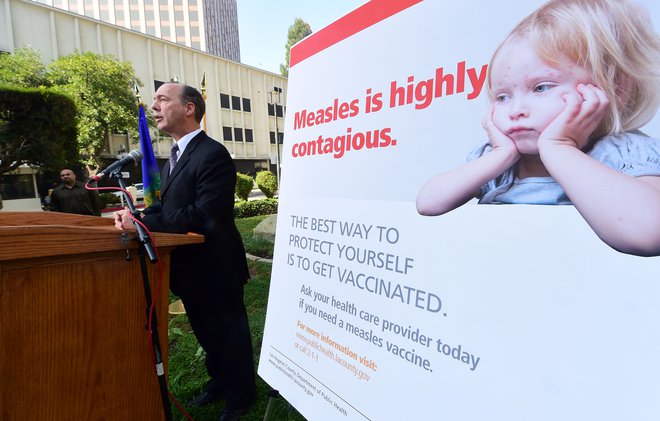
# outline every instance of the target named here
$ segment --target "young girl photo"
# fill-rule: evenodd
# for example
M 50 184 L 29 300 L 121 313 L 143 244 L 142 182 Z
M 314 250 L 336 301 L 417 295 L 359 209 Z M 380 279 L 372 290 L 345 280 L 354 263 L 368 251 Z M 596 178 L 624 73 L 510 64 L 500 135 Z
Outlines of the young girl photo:
M 459 207 L 475 197 L 483 204 L 573 205 L 598 236 L 608 245 L 621 252 L 645 256 L 660 255 L 660 141 L 638 130 L 655 116 L 660 100 L 660 38 L 654 29 L 647 12 L 640 6 L 625 0 L 554 0 L 547 3 L 520 22 L 497 49 L 491 58 L 487 83 L 490 106 L 482 121 L 488 140 L 469 154 L 467 164 L 434 176 L 423 185 L 416 198 L 417 211 L 422 215 L 441 215 Z

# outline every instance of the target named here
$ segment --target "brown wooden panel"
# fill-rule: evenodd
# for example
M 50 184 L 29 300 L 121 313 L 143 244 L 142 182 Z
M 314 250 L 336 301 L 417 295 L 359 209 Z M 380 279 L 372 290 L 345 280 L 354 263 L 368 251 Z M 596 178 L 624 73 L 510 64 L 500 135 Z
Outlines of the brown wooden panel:
M 122 239 L 121 232 L 114 227 L 113 219 L 90 216 L 75 215 L 52 212 L 0 212 L 0 261 L 8 261 L 40 257 L 74 255 L 82 252 L 89 253 L 125 249 L 125 244 Z M 171 247 L 177 245 L 200 243 L 204 241 L 203 236 L 193 234 L 185 235 L 161 233 L 152 233 L 153 241 L 157 248 Z M 136 235 L 134 231 L 129 231 L 129 247 L 137 248 L 138 244 L 133 240 Z
M 104 226 L 109 227 L 114 225 L 113 219 L 94 216 L 72 214 L 57 212 L 43 212 L 39 211 L 31 212 L 10 212 L 4 211 L 0 213 L 0 226 L 24 226 L 47 225 L 66 225 L 85 226 L 89 227 L 96 226 Z
M 138 257 L 127 263 L 124 252 L 115 251 L 74 256 L 2 262 L 0 268 L 0 420 L 162 420 L 163 416 L 158 386 L 154 371 L 146 326 L 146 305 Z M 158 315 L 164 355 L 167 349 L 167 308 L 168 286 L 165 279 L 159 295 Z M 149 265 L 153 291 L 157 280 L 157 265 Z M 164 271 L 169 268 L 169 253 L 161 254 Z M 84 243 L 69 242 L 68 247 L 80 249 Z

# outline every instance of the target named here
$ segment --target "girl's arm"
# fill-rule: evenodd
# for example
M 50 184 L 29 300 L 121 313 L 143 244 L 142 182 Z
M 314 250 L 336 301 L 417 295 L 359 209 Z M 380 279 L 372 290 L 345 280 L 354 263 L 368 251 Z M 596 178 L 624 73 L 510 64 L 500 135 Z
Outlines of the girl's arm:
M 444 214 L 462 205 L 480 194 L 480 187 L 501 174 L 513 165 L 519 158 L 519 154 L 512 140 L 497 130 L 492 121 L 492 107 L 484 119 L 484 127 L 488 134 L 493 150 L 475 160 L 447 172 L 439 174 L 427 181 L 418 193 L 416 201 L 418 214 L 430 216 Z
M 543 156 L 546 167 L 563 188 L 577 209 L 594 231 L 605 243 L 622 252 L 644 256 L 660 254 L 660 177 L 643 177 L 635 178 L 618 172 L 592 159 L 578 149 L 564 146 L 553 146 L 545 149 Z
M 593 159 L 580 150 L 601 119 L 608 103 L 604 93 L 597 88 L 589 86 L 578 86 L 578 92 L 582 95 L 566 97 L 567 107 L 544 131 L 539 140 L 539 150 L 541 158 L 546 168 L 562 187 L 586 221 L 600 238 L 610 246 L 622 252 L 639 255 L 660 255 L 660 177 L 642 177 L 636 178 L 620 173 Z

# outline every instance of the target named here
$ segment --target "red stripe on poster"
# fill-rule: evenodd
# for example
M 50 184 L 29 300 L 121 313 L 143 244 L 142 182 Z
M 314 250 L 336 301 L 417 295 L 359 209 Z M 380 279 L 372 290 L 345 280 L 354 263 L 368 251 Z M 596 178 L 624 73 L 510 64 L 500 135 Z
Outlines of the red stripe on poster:
M 424 0 L 373 0 L 356 9 L 352 12 L 324 28 L 318 32 L 312 34 L 293 47 L 290 56 L 290 67 L 343 40 L 369 27 Z

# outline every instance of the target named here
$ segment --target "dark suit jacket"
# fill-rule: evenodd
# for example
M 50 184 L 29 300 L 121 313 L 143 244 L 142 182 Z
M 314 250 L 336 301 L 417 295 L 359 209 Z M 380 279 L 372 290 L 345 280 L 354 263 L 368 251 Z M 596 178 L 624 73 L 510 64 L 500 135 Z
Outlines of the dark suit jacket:
M 171 265 L 171 287 L 173 292 L 182 297 L 190 290 L 191 284 L 202 282 L 205 286 L 201 290 L 222 291 L 222 284 L 228 282 L 245 283 L 249 277 L 244 248 L 240 235 L 234 223 L 233 211 L 236 179 L 236 169 L 226 148 L 208 136 L 202 131 L 190 141 L 174 168 L 173 172 L 169 175 L 169 162 L 165 164 L 161 174 L 161 203 L 145 209 L 143 222 L 150 230 L 163 232 L 182 233 L 194 232 L 205 236 L 205 243 L 197 245 L 176 248 L 172 254 Z M 200 291 L 200 287 L 193 290 Z

